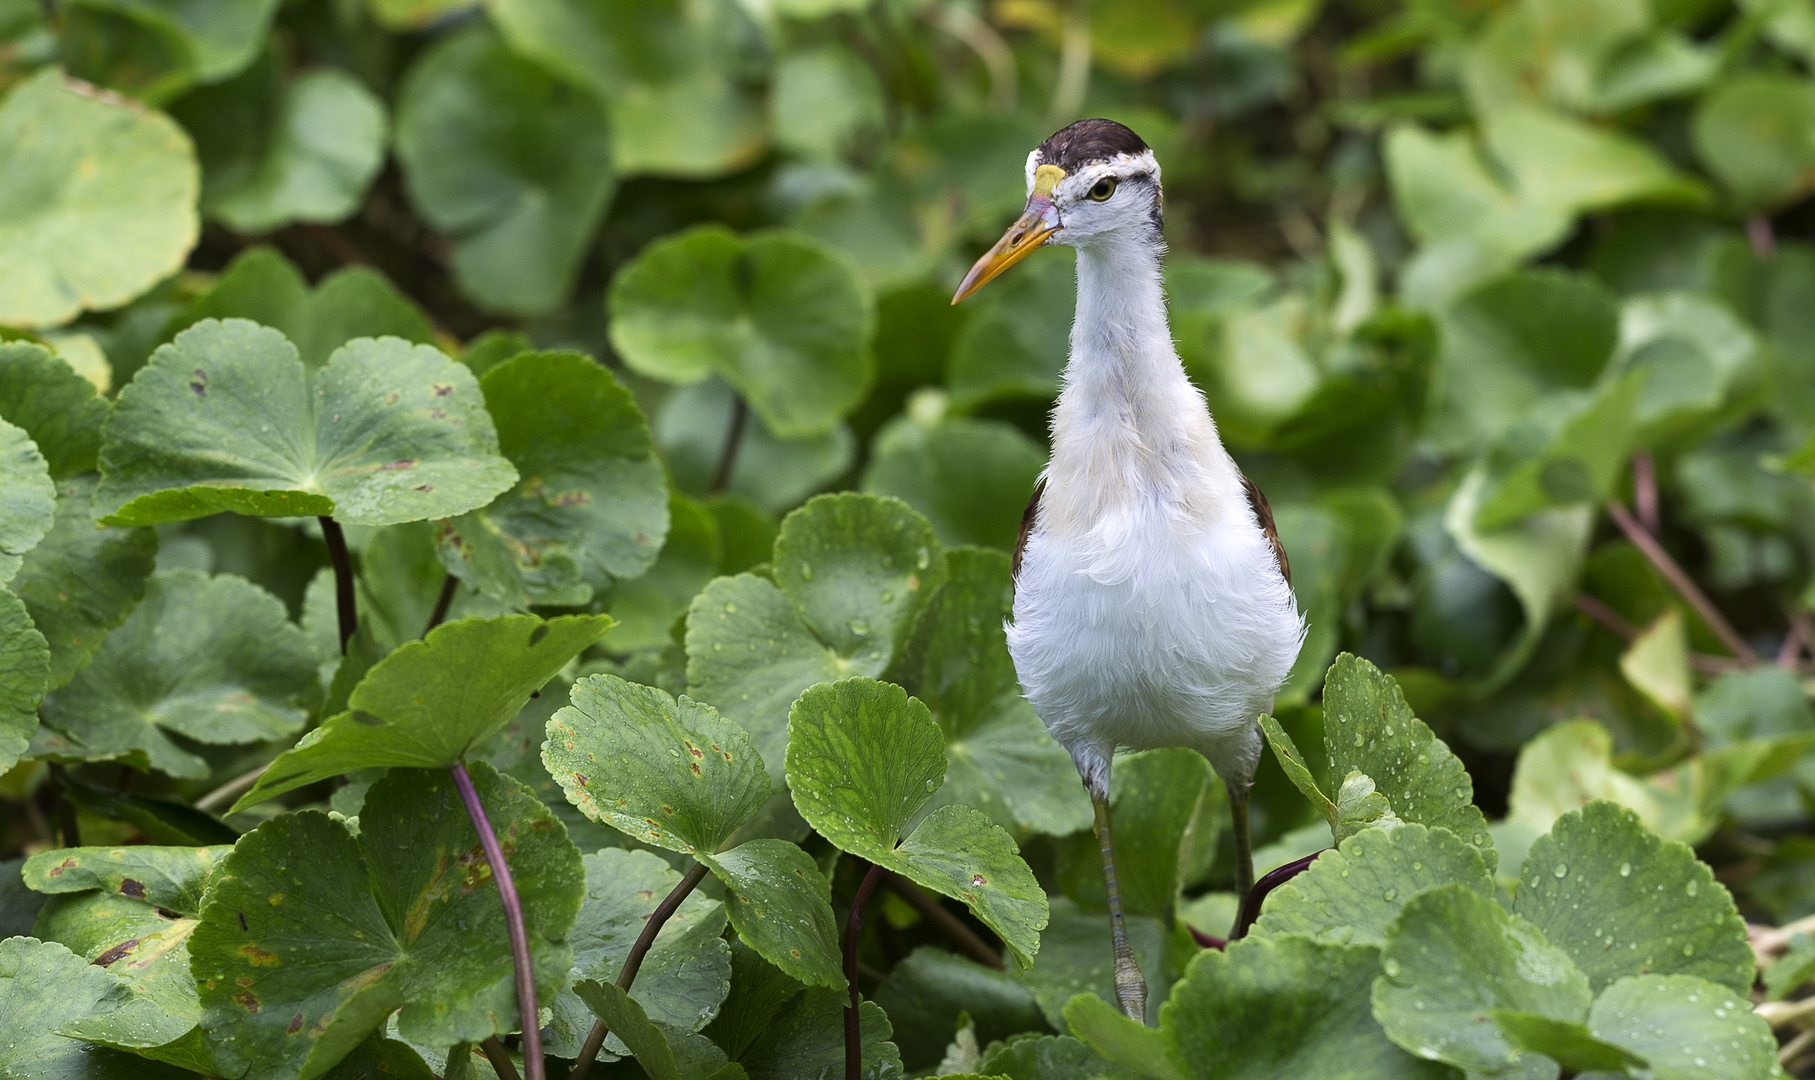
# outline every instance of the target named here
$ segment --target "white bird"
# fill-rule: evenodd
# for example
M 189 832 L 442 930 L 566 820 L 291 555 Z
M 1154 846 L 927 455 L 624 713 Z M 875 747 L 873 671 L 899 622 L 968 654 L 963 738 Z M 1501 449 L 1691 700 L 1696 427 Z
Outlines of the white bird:
M 1013 611 L 1007 641 L 1022 688 L 1051 735 L 1067 748 L 1092 799 L 1111 916 L 1117 1002 L 1126 1015 L 1144 1021 L 1146 989 L 1125 933 L 1111 841 L 1108 795 L 1113 752 L 1179 746 L 1201 751 L 1228 787 L 1237 849 L 1238 896 L 1247 896 L 1253 875 L 1246 800 L 1263 743 L 1258 724 L 1295 661 L 1305 632 L 1266 499 L 1226 452 L 1201 392 L 1189 381 L 1172 343 L 1159 269 L 1164 252 L 1160 166 L 1136 133 L 1110 120 L 1076 122 L 1048 138 L 1028 156 L 1026 212 L 968 272 L 952 301 L 957 303 L 1045 243 L 1076 248 L 1077 299 L 1064 385 L 1051 418 L 1052 456 L 1028 507 L 1016 551 Z

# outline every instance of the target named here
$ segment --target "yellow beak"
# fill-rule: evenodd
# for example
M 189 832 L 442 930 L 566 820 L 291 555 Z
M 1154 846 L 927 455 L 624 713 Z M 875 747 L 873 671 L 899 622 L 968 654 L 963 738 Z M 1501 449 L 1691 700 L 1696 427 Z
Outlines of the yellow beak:
M 1061 228 L 1051 195 L 1056 184 L 1065 174 L 1055 165 L 1043 165 L 1036 170 L 1034 191 L 1029 197 L 1024 213 L 986 253 L 968 271 L 953 297 L 952 304 L 957 304 L 1030 254 Z

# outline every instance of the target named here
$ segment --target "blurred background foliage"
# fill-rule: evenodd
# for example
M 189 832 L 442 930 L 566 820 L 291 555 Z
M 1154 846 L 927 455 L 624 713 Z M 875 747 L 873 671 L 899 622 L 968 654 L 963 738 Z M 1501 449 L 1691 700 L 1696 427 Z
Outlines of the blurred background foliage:
M 1319 680 L 1339 648 L 1394 672 L 1417 710 L 1466 760 L 1507 865 L 1566 807 L 1615 796 L 1665 836 L 1698 844 L 1754 918 L 1783 921 L 1815 910 L 1815 712 L 1809 703 L 1815 539 L 1815 0 L 505 0 L 0 0 L 0 327 L 47 343 L 106 392 L 125 384 L 155 347 L 201 317 L 243 315 L 283 329 L 313 365 L 350 337 L 383 333 L 440 345 L 480 372 L 527 347 L 582 350 L 612 367 L 646 415 L 671 490 L 669 539 L 650 571 L 591 598 L 624 620 L 597 665 L 682 689 L 676 620 L 708 580 L 765 561 L 780 516 L 815 492 L 849 487 L 903 498 L 928 517 L 941 543 L 1009 547 L 1046 449 L 1046 412 L 1059 388 L 1073 301 L 1069 251 L 1043 252 L 960 309 L 947 302 L 961 270 L 1019 211 L 1026 152 L 1058 125 L 1094 114 L 1132 125 L 1165 167 L 1168 288 L 1178 349 L 1243 467 L 1270 495 L 1311 633 L 1278 710 L 1300 746 L 1320 747 Z M 329 636 L 318 533 L 230 515 L 162 529 L 159 566 L 244 574 Z M 411 637 L 442 581 L 427 527 L 391 530 L 363 554 L 380 634 Z M 1256 822 L 1277 864 L 1322 828 L 1268 759 Z M 455 613 L 499 609 L 462 587 Z M 9 850 L 31 833 L 16 801 Z M 29 765 L 6 779 L 16 797 L 32 783 Z

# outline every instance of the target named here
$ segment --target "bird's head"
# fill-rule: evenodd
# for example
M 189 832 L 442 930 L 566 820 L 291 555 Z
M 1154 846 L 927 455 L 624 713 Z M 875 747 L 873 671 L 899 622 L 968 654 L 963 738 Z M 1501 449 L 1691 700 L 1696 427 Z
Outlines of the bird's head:
M 1028 195 L 1025 211 L 996 244 L 975 263 L 961 283 L 952 301 L 955 305 L 1044 244 L 1057 243 L 1082 248 L 1106 242 L 1161 243 L 1161 170 L 1151 150 L 1133 130 L 1107 119 L 1087 119 L 1076 122 L 1049 137 L 1030 153 L 1026 167 Z

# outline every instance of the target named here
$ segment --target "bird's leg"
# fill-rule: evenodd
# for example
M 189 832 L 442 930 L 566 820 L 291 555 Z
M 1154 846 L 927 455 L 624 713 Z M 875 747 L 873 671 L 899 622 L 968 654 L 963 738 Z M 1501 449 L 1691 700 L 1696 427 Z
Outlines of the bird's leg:
M 1238 908 L 1252 890 L 1255 881 L 1251 836 L 1249 822 L 1248 787 L 1226 783 L 1230 801 L 1236 861 L 1235 889 Z
M 1128 940 L 1124 914 L 1122 908 L 1111 837 L 1109 802 L 1106 793 L 1101 795 L 1092 792 L 1095 815 L 1095 829 L 1101 855 L 1111 922 L 1114 959 L 1114 986 L 1118 1005 L 1124 1014 L 1138 1022 L 1145 1024 L 1146 986 Z

